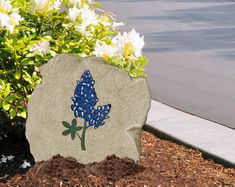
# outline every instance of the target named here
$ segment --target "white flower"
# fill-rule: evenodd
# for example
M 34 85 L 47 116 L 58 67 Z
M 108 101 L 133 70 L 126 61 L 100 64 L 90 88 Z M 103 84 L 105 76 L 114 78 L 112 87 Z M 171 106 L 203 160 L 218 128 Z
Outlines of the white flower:
M 103 15 L 101 15 L 99 21 L 101 23 L 106 27 L 112 26 L 111 25 L 109 15 L 105 14 Z
M 37 10 L 44 10 L 45 7 L 49 5 L 50 1 L 51 0 L 32 0 L 32 1 L 35 6 L 34 8 Z
M 86 32 L 86 27 L 83 25 L 77 25 L 76 24 L 75 29 L 77 32 L 81 32 L 82 34 L 86 36 L 90 36 L 91 34 L 88 32 Z
M 9 0 L 0 0 L 0 13 L 9 13 L 10 12 L 12 8 L 11 1 Z
M 9 14 L 0 13 L 0 27 L 5 28 L 11 32 L 9 33 L 13 33 L 15 29 L 15 25 L 16 26 L 20 24 L 18 23 L 24 19 L 19 15 L 19 13 L 18 9 L 13 9 L 11 14 L 7 15 Z
M 76 7 L 72 7 L 74 8 L 70 8 L 68 13 L 69 17 L 72 21 L 76 20 L 79 15 L 80 15 L 80 10 Z
M 98 24 L 98 20 L 97 15 L 93 10 L 89 9 L 88 5 L 84 5 L 84 6 L 81 10 L 80 8 L 81 13 L 81 17 L 82 21 L 81 25 L 84 27 L 86 27 L 92 24 L 92 25 L 96 25 Z
M 51 8 L 52 9 L 56 10 L 60 10 L 61 8 L 61 0 L 55 0 Z
M 142 55 L 142 50 L 145 44 L 144 40 L 144 36 L 140 37 L 140 34 L 135 31 L 135 29 L 131 29 L 133 30 L 128 34 L 130 42 L 131 42 L 134 48 L 135 54 L 138 58 L 139 57 Z
M 112 28 L 115 30 L 120 26 L 124 26 L 126 24 L 122 22 L 113 22 Z
M 16 157 L 12 155 L 8 156 L 7 155 L 7 159 L 10 161 L 14 159 Z
M 41 41 L 29 47 L 30 52 L 34 53 L 32 54 L 35 55 L 44 55 L 48 53 L 50 49 L 50 43 L 47 41 Z
M 55 10 L 60 10 L 61 6 L 61 1 L 63 0 L 31 0 L 33 7 L 34 10 L 44 11 L 48 12 L 46 11 Z
M 9 24 L 10 20 L 10 16 L 8 14 L 0 13 L 0 26 L 3 27 L 7 27 Z
M 140 57 L 142 54 L 142 49 L 144 46 L 144 36 L 140 37 L 139 33 L 136 32 L 134 28 L 132 31 L 128 33 L 124 32 L 122 36 L 120 33 L 115 37 L 113 38 L 112 43 L 117 46 L 117 48 L 118 56 L 122 58 L 123 57 L 128 58 L 126 57 L 136 58 Z
M 19 167 L 25 169 L 28 167 L 32 167 L 31 166 L 30 162 L 24 161 L 24 163 Z
M 111 45 L 108 45 L 104 42 L 100 42 L 102 43 L 97 42 L 93 54 L 98 57 L 102 57 L 106 58 L 108 57 L 110 58 L 115 56 L 116 54 L 116 49 L 115 47 Z
M 79 17 L 81 19 L 81 23 L 75 26 L 76 31 L 80 32 L 88 36 L 89 34 L 90 33 L 86 33 L 86 28 L 90 25 L 97 25 L 98 23 L 98 18 L 97 14 L 86 5 L 84 5 L 84 7 L 80 9 L 79 9 L 76 7 L 70 8 L 69 11 L 69 18 L 73 21 Z
M 7 158 L 6 156 L 2 155 L 2 157 L 0 161 L 0 163 L 6 163 L 8 159 Z
M 19 10 L 17 9 L 13 9 L 11 15 L 10 15 L 12 23 L 15 25 L 19 25 L 19 22 L 23 20 L 24 20 L 19 14 Z
M 15 157 L 11 155 L 10 156 L 6 156 L 2 155 L 2 157 L 0 161 L 0 163 L 5 163 L 9 160 L 10 161 L 14 159 Z

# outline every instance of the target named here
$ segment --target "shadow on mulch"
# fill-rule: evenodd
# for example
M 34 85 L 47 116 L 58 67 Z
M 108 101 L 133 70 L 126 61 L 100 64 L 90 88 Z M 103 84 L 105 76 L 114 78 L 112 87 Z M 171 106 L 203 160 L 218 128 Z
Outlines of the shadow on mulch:
M 22 159 L 33 162 L 33 159 L 29 152 L 29 148 L 26 141 L 24 145 L 13 146 L 18 150 L 12 153 L 6 148 L 11 146 L 6 144 L 4 155 L 13 155 L 17 157 L 11 163 L 10 161 L 8 167 L 4 166 L 5 170 L 0 170 L 0 176 L 8 175 L 8 177 L 1 181 L 0 186 L 19 187 L 44 187 L 51 187 L 58 186 L 62 187 L 83 186 L 141 186 L 145 185 L 154 186 L 188 186 L 192 187 L 199 186 L 235 186 L 235 169 L 231 168 L 227 168 L 210 160 L 204 159 L 202 153 L 196 150 L 191 149 L 184 146 L 173 143 L 167 140 L 160 139 L 149 132 L 143 131 L 141 137 L 142 155 L 140 161 L 136 164 L 132 159 L 126 158 L 121 159 L 113 155 L 109 156 L 105 160 L 85 165 L 77 162 L 74 158 L 69 157 L 65 158 L 59 155 L 54 156 L 50 159 L 46 161 L 36 163 L 30 170 L 23 174 L 18 165 L 23 163 L 19 160 Z

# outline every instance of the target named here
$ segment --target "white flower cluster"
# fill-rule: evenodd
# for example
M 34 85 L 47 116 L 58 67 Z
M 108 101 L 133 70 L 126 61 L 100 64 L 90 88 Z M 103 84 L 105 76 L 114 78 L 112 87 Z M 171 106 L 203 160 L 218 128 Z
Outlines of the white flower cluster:
M 43 12 L 41 11 L 47 12 L 51 10 L 60 10 L 61 6 L 61 1 L 63 0 L 31 0 L 31 2 L 33 6 L 34 11 L 38 11 L 41 12 L 39 11 Z
M 11 155 L 9 156 L 5 156 L 3 154 L 0 160 L 0 164 L 3 163 L 7 163 L 7 161 L 11 161 L 16 157 Z M 23 164 L 20 165 L 20 168 L 25 169 L 28 167 L 31 167 L 31 163 L 24 160 Z
M 46 40 L 42 41 L 40 41 L 34 44 L 29 47 L 29 51 L 32 52 L 33 55 L 44 55 L 48 53 L 50 49 L 50 43 Z
M 9 33 L 13 33 L 15 30 L 15 28 L 18 24 L 19 26 L 20 21 L 24 20 L 23 19 L 19 14 L 19 12 L 17 8 L 13 8 L 10 0 L 0 0 L 0 28 L 5 28 L 11 32 Z
M 66 45 L 61 46 L 68 48 L 64 51 L 78 51 L 80 56 L 85 57 L 90 55 L 104 58 L 107 62 L 129 71 L 128 67 L 131 67 L 132 72 L 140 72 L 139 75 L 143 70 L 141 64 L 144 66 L 147 62 L 147 58 L 142 58 L 142 50 L 145 44 L 144 40 L 144 36 L 142 36 L 133 29 L 129 32 L 119 33 L 118 27 L 125 24 L 122 22 L 116 22 L 112 13 L 96 8 L 95 4 L 93 0 L 30 0 L 29 6 L 25 11 L 34 14 L 38 17 L 38 20 L 33 20 L 39 23 L 40 27 L 39 34 L 35 40 L 28 43 L 33 44 L 27 47 L 31 53 L 28 56 L 44 55 L 56 53 L 58 47 L 56 47 L 55 42 L 51 40 L 50 34 L 53 33 L 53 29 L 61 24 L 55 25 L 51 28 L 47 26 L 53 24 L 49 21 L 54 20 L 52 16 L 61 16 L 62 24 L 61 23 L 62 29 L 61 35 L 70 36 L 68 37 L 60 37 L 68 40 L 71 36 L 80 36 L 75 38 L 82 38 L 74 43 L 72 38 L 70 43 L 66 41 Z M 19 10 L 13 7 L 12 0 L 0 0 L 0 27 L 8 30 L 12 33 L 18 33 L 16 27 L 23 19 L 19 14 Z M 73 48 L 76 44 L 80 50 L 70 50 L 69 48 Z M 25 24 L 28 20 L 28 17 L 25 17 Z M 33 33 L 37 28 L 32 28 Z M 137 66 L 125 66 L 133 64 Z M 119 62 L 122 66 L 117 66 Z M 22 29 L 18 26 L 18 30 Z M 136 68 L 138 71 L 132 70 Z M 18 1 L 14 1 L 15 4 Z M 27 31 L 29 35 L 31 33 Z M 55 31 L 55 36 L 57 36 Z
M 119 22 L 110 22 L 109 16 L 104 14 L 105 15 L 99 15 L 88 5 L 94 1 L 88 0 L 87 3 L 83 4 L 81 0 L 70 0 L 69 3 L 71 6 L 68 10 L 68 18 L 73 22 L 75 22 L 75 27 L 76 31 L 81 32 L 81 33 L 87 35 L 85 36 L 89 36 L 89 32 L 87 32 L 87 27 L 91 25 L 94 26 L 96 26 L 100 24 L 104 25 L 106 27 L 111 27 L 115 30 L 120 26 L 124 25 L 124 23 L 123 22 L 117 23 Z M 93 32 L 93 30 L 90 31 Z
M 125 59 L 128 58 L 134 60 L 142 56 L 142 48 L 143 48 L 145 44 L 144 40 L 144 36 L 140 37 L 140 34 L 135 31 L 135 29 L 132 30 L 132 31 L 128 33 L 124 32 L 122 36 L 119 32 L 119 34 L 113 38 L 111 44 L 109 44 L 109 45 L 104 42 L 97 42 L 96 45 L 95 50 L 93 53 L 95 56 L 100 57 L 108 58 L 117 57 L 121 59 Z
M 74 6 L 68 10 L 68 16 L 71 21 L 75 21 L 79 20 L 80 24 L 77 24 L 75 27 L 75 28 L 77 31 L 82 33 L 85 34 L 86 30 L 86 28 L 90 25 L 96 26 L 98 23 L 98 15 L 93 11 L 95 10 L 90 9 L 90 7 L 86 4 L 82 6 L 84 7 L 79 7 L 77 6 L 81 6 L 81 1 L 80 3 L 74 4 Z
M 12 161 L 15 157 L 11 155 L 9 156 L 5 156 L 3 154 L 0 160 L 0 165 L 2 163 L 6 163 L 8 161 Z

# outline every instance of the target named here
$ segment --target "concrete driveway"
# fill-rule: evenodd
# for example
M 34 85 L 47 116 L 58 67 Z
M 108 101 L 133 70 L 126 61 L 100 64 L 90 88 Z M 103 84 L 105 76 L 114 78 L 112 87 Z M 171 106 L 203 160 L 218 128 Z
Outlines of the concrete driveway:
M 100 0 L 105 9 L 111 11 L 116 14 L 118 20 L 124 21 L 127 25 L 122 30 L 129 30 L 134 28 L 145 36 L 146 46 L 144 52 L 150 59 L 150 63 L 146 69 L 149 75 L 148 80 L 151 88 L 152 98 L 156 100 L 179 109 L 216 122 L 235 128 L 235 2 L 231 0 Z

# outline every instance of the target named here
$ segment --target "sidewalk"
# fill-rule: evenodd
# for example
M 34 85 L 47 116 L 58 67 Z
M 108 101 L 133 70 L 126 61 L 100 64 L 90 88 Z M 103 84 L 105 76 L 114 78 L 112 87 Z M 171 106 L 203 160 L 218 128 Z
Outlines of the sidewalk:
M 204 152 L 206 156 L 212 157 L 216 160 L 226 165 L 230 166 L 235 167 L 235 130 L 226 127 L 216 123 L 208 121 L 192 115 L 185 113 L 153 100 L 152 99 L 151 107 L 145 127 L 156 133 L 169 138 L 173 139 L 177 142 L 185 144 L 200 150 L 200 151 Z

